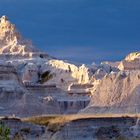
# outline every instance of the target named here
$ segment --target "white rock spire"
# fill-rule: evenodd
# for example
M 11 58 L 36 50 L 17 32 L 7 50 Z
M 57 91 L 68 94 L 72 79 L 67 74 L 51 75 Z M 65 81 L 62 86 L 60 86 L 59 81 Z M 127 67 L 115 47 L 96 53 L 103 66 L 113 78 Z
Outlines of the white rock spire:
M 0 54 L 7 53 L 13 54 L 12 53 L 22 54 L 34 52 L 38 52 L 39 51 L 35 48 L 33 46 L 31 42 L 31 41 L 23 39 L 22 35 L 20 33 L 16 28 L 16 26 L 9 21 L 8 17 L 4 15 L 0 19 Z

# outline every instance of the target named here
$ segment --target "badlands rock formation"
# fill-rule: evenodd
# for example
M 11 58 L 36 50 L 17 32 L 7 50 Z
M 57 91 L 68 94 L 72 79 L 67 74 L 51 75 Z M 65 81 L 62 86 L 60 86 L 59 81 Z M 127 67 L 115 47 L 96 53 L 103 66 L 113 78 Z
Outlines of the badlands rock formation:
M 12 129 L 11 138 L 23 139 L 23 138 L 28 140 L 35 139 L 61 140 L 65 139 L 70 140 L 74 140 L 109 139 L 127 138 L 125 139 L 140 137 L 139 118 L 134 116 L 140 113 L 140 52 L 131 53 L 123 60 L 119 62 L 103 62 L 98 65 L 94 64 L 77 66 L 66 61 L 56 59 L 46 53 L 40 51 L 33 46 L 31 42 L 23 38 L 14 25 L 10 22 L 6 16 L 2 16 L 0 19 L 0 94 L 0 116 L 17 116 L 21 118 L 26 117 L 40 115 L 53 115 L 52 119 L 56 117 L 56 114 L 78 114 L 78 116 L 98 114 L 102 114 L 101 118 L 90 117 L 92 118 L 78 118 L 72 121 L 50 125 L 46 123 L 47 126 L 41 126 L 26 123 L 19 120 L 2 120 L 6 125 Z M 109 113 L 112 117 L 115 113 L 121 117 L 108 118 L 104 118 L 104 115 Z M 126 117 L 122 118 L 121 114 L 133 114 L 132 118 Z
M 1 80 L 0 84 L 1 90 L 0 95 L 1 93 L 0 100 L 0 115 L 12 115 L 14 114 L 21 117 L 28 116 L 46 114 L 74 113 L 75 113 L 84 108 L 88 104 L 90 99 L 88 95 L 73 95 L 73 96 L 68 93 L 68 88 L 72 83 L 81 84 L 90 84 L 90 80 L 92 75 L 92 71 L 87 66 L 83 65 L 79 67 L 73 64 L 68 63 L 61 60 L 54 59 L 46 53 L 43 53 L 34 47 L 31 42 L 24 39 L 15 26 L 10 22 L 6 16 L 2 16 L 0 19 L 0 53 L 1 63 L 0 72 Z
M 44 114 L 65 114 L 81 112 L 86 113 L 139 113 L 139 101 L 138 103 L 140 87 L 139 85 L 140 79 L 140 53 L 137 52 L 129 54 L 125 59 L 120 62 L 103 62 L 97 66 L 96 64 L 90 65 L 84 65 L 78 66 L 65 61 L 56 59 L 50 56 L 46 53 L 40 51 L 33 46 L 31 42 L 24 39 L 15 26 L 10 22 L 6 16 L 2 16 L 0 19 L 0 57 L 1 61 L 0 70 L 0 115 L 10 115 L 14 114 L 20 116 L 20 117 Z
M 140 95 L 139 97 L 140 91 L 140 71 L 129 71 L 123 72 L 121 71 L 117 73 L 112 73 L 108 75 L 107 75 L 101 80 L 96 89 L 95 88 L 92 92 L 93 95 L 91 101 L 89 105 L 84 111 L 85 114 L 85 112 L 96 113 L 139 113 L 140 111 L 140 106 L 139 101 Z
M 140 111 L 140 106 L 139 101 L 140 95 L 139 97 L 140 91 L 140 57 L 139 59 L 140 53 L 136 52 L 138 53 L 132 53 L 127 56 L 124 60 L 120 62 L 119 66 L 118 66 L 121 71 L 117 72 L 110 72 L 112 73 L 106 75 L 101 79 L 96 87 L 97 88 L 93 88 L 92 93 L 92 97 L 90 103 L 82 112 L 85 113 L 119 113 L 124 114 L 122 113 L 138 114 Z
M 23 84 L 22 81 L 18 75 L 17 71 L 16 70 L 13 65 L 7 64 L 0 64 L 0 114 L 1 116 L 6 115 L 14 115 L 22 117 L 24 116 L 28 116 L 46 114 L 53 114 L 53 112 L 58 113 L 60 113 L 60 108 L 59 110 L 58 102 L 52 99 L 53 100 L 48 100 L 44 101 L 38 97 L 38 98 L 33 95 L 35 94 L 30 94 Z

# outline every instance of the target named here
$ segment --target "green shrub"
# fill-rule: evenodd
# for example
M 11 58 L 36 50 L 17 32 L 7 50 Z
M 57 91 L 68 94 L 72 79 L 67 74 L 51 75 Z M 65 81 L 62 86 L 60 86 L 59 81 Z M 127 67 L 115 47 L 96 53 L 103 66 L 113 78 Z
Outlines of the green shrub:
M 0 140 L 10 140 L 9 136 L 10 134 L 10 129 L 7 127 L 1 122 L 0 125 Z

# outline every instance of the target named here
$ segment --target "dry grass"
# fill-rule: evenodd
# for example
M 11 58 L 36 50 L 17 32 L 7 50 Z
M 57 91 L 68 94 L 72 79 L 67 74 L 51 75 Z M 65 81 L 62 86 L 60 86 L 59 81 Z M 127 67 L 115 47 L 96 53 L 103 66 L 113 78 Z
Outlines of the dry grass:
M 24 119 L 21 121 L 28 122 L 40 125 L 44 125 L 48 127 L 48 131 L 55 132 L 56 132 L 62 128 L 67 121 L 65 118 L 66 117 L 54 116 L 42 116 L 38 117 L 33 117 Z
M 22 121 L 25 122 L 30 122 L 36 124 L 48 126 L 51 125 L 64 125 L 64 124 L 74 120 L 81 119 L 99 118 L 117 118 L 122 117 L 126 118 L 124 117 L 140 118 L 140 114 L 94 114 L 96 115 L 92 114 L 75 114 L 71 115 L 51 115 L 39 116 L 35 116 L 27 118 L 23 118 Z
M 28 118 L 23 118 L 22 121 L 24 122 L 28 122 L 40 125 L 44 125 L 47 126 L 48 130 L 49 131 L 54 132 L 54 133 L 62 129 L 65 124 L 72 121 L 82 119 L 101 118 L 120 118 L 124 117 L 124 118 L 128 117 L 133 118 L 140 118 L 140 114 L 99 114 L 95 115 L 91 114 L 76 114 L 74 115 L 52 115 L 40 116 L 36 116 Z M 118 140 L 129 140 L 129 139 L 121 136 L 116 139 Z M 140 138 L 134 138 L 136 139 L 132 139 L 135 140 L 140 140 Z

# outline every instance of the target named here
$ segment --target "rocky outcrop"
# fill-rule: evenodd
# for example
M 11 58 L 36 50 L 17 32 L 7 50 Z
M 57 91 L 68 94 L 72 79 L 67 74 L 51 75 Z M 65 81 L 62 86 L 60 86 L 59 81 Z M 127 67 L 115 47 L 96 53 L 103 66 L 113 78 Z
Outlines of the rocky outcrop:
M 135 52 L 128 54 L 125 58 L 126 61 L 132 61 L 136 59 L 140 59 L 140 52 Z
M 120 70 L 140 70 L 140 53 L 138 52 L 134 52 L 136 53 L 131 53 L 127 56 L 126 57 L 123 61 L 121 61 L 118 67 Z
M 53 74 L 53 75 L 52 79 L 51 79 L 44 84 L 56 84 L 58 86 L 63 88 L 67 90 L 69 85 L 72 83 L 78 83 L 83 84 L 88 83 L 90 82 L 90 78 L 92 74 L 92 72 L 90 72 L 90 69 L 84 65 L 83 65 L 79 67 L 73 64 L 68 63 L 61 60 L 50 60 L 47 62 L 43 65 L 42 64 L 41 70 L 42 72 L 49 71 Z
M 15 25 L 10 22 L 6 16 L 2 16 L 0 19 L 0 58 L 4 59 L 2 60 L 18 59 L 22 59 L 38 57 L 43 58 L 49 58 L 49 56 L 47 54 L 40 51 L 31 44 L 33 43 L 29 40 L 24 39 L 18 30 L 17 30 Z
M 139 113 L 140 111 L 139 97 L 140 85 L 139 86 L 140 80 L 140 71 L 129 71 L 123 72 L 125 71 L 119 71 L 121 72 L 113 73 L 107 75 L 102 79 L 98 85 L 92 92 L 93 96 L 92 95 L 91 101 L 89 105 L 83 112 L 86 113 L 128 113 Z
M 18 53 L 23 54 L 27 52 L 27 53 L 31 52 L 35 52 L 38 50 L 33 47 L 31 42 L 27 40 L 24 40 L 21 35 L 17 30 L 15 26 L 16 25 L 11 24 L 7 17 L 6 16 L 2 16 L 0 20 L 0 47 L 1 45 L 0 52 L 1 54 L 6 53 Z

